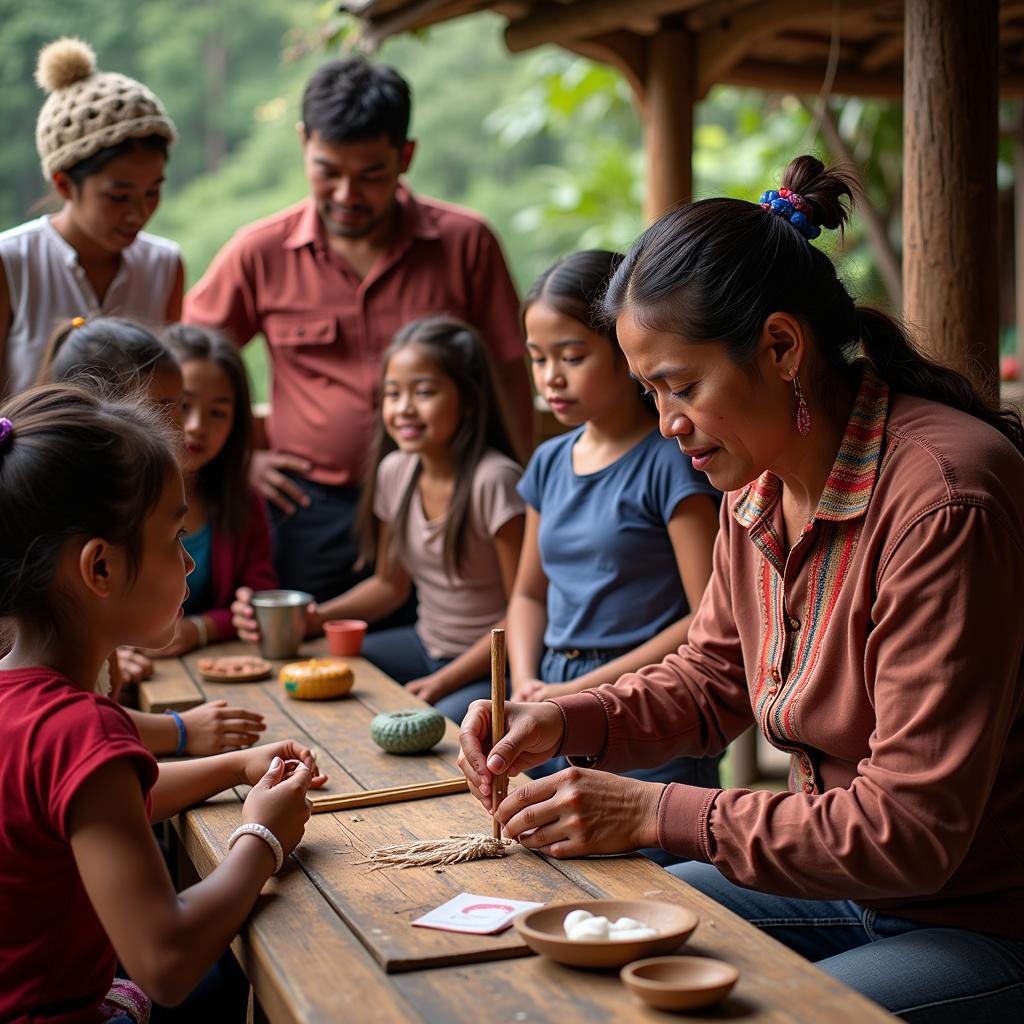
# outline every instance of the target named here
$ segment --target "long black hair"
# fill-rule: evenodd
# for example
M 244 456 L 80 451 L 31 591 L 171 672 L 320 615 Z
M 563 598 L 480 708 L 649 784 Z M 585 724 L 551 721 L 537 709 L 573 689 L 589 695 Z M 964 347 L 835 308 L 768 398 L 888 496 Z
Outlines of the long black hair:
M 218 531 L 237 536 L 247 527 L 250 506 L 248 475 L 251 460 L 253 425 L 250 394 L 246 370 L 235 346 L 217 331 L 179 323 L 166 328 L 161 338 L 180 366 L 191 360 L 200 359 L 214 363 L 224 372 L 230 382 L 235 403 L 233 423 L 223 448 L 218 456 L 200 470 L 197 482 L 198 489 L 206 503 L 212 525 Z
M 453 318 L 433 317 L 409 323 L 398 332 L 382 359 L 382 380 L 395 353 L 411 344 L 419 347 L 443 375 L 453 381 L 458 393 L 461 415 L 459 427 L 451 441 L 455 482 L 444 529 L 443 556 L 449 577 L 456 576 L 464 549 L 471 506 L 473 478 L 479 462 L 488 449 L 493 449 L 519 462 L 503 420 L 494 385 L 492 369 L 483 343 L 472 327 Z M 377 470 L 384 457 L 398 447 L 385 429 L 383 415 L 379 412 L 360 502 L 357 522 L 360 541 L 360 564 L 369 564 L 375 558 L 379 536 L 379 524 L 374 511 Z M 391 544 L 395 545 L 404 532 L 412 499 L 416 493 L 420 469 L 418 464 L 399 505 L 391 530 Z
M 614 275 L 603 301 L 603 315 L 613 320 L 627 310 L 643 326 L 676 334 L 690 342 L 720 341 L 738 365 L 751 361 L 765 320 L 772 312 L 788 312 L 808 323 L 830 375 L 853 378 L 855 360 L 864 354 L 893 391 L 933 400 L 971 414 L 998 429 L 1024 454 L 1024 428 L 1018 413 L 991 405 L 962 374 L 928 359 L 917 350 L 903 325 L 881 311 L 856 305 L 837 275 L 832 261 L 785 218 L 771 214 L 756 203 L 720 198 L 696 202 L 665 214 L 636 241 Z M 826 167 L 812 155 L 794 158 L 783 174 L 782 186 L 801 195 L 811 208 L 813 223 L 822 227 L 843 229 L 858 187 L 850 171 Z

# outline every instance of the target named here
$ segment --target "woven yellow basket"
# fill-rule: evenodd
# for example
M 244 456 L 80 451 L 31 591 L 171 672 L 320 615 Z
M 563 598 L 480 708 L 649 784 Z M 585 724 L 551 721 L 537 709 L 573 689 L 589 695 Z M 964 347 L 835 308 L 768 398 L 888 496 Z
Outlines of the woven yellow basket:
M 287 664 L 281 669 L 279 677 L 285 694 L 291 698 L 309 700 L 325 700 L 344 696 L 351 690 L 354 680 L 352 669 L 347 662 L 329 659 L 313 659 L 306 661 Z

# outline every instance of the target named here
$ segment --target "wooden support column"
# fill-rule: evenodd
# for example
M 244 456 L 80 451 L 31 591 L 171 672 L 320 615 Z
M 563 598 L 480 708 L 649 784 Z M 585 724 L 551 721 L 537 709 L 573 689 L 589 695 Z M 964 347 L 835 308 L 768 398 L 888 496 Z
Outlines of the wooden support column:
M 662 30 L 648 41 L 644 113 L 647 162 L 647 185 L 645 199 L 645 213 L 649 223 L 679 203 L 689 201 L 692 196 L 692 164 L 694 85 L 693 35 L 685 31 Z
M 907 0 L 905 8 L 904 167 L 904 242 L 903 265 L 904 314 L 925 349 L 937 360 L 965 372 L 990 398 L 998 395 L 998 288 L 996 166 L 998 123 L 998 0 Z

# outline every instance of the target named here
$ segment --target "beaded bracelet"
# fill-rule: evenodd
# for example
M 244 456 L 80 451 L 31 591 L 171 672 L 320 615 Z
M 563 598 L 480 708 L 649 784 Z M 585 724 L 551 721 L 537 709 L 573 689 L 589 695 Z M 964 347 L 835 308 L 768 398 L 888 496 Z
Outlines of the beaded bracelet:
M 260 838 L 269 845 L 273 853 L 275 860 L 274 875 L 281 869 L 284 859 L 283 849 L 278 839 L 270 829 L 260 823 L 248 823 L 240 826 L 233 832 L 228 841 L 228 851 L 242 835 L 251 834 Z
M 174 719 L 178 733 L 178 742 L 173 756 L 181 756 L 185 751 L 187 744 L 187 730 L 184 722 L 180 715 L 176 711 L 168 709 L 164 713 L 170 716 Z

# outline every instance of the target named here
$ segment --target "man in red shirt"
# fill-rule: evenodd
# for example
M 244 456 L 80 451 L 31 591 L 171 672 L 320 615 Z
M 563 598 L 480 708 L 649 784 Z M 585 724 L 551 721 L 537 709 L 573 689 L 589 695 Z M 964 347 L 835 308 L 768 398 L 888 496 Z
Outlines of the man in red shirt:
M 315 72 L 306 86 L 299 134 L 311 195 L 298 204 L 238 231 L 185 299 L 183 320 L 224 330 L 240 346 L 262 332 L 268 341 L 272 375 L 272 403 L 268 426 L 269 449 L 255 453 L 252 481 L 269 502 L 277 572 L 282 585 L 307 590 L 320 602 L 345 591 L 360 578 L 353 568 L 357 550 L 352 528 L 380 383 L 382 353 L 403 323 L 430 315 L 452 314 L 478 328 L 490 351 L 509 428 L 523 456 L 529 451 L 532 431 L 532 397 L 525 365 L 517 296 L 496 238 L 477 215 L 437 201 L 413 196 L 400 179 L 413 159 L 415 142 L 407 137 L 411 101 L 408 85 L 395 70 L 357 57 L 327 62 Z

